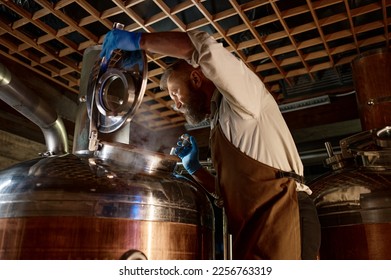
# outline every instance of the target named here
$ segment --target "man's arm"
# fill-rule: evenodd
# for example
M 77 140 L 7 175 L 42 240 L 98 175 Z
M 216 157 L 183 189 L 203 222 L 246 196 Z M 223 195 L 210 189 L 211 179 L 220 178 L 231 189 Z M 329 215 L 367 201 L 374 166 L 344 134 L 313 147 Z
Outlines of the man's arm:
M 183 32 L 159 32 L 153 33 L 131 32 L 119 29 L 113 29 L 106 34 L 102 47 L 101 55 L 99 56 L 109 58 L 114 50 L 117 49 L 132 51 L 143 49 L 151 52 L 183 59 L 190 59 L 195 49 L 187 33 Z
M 208 192 L 213 195 L 216 192 L 215 187 L 215 176 L 212 175 L 209 171 L 204 168 L 201 168 L 196 171 L 196 172 L 192 174 L 192 177 Z
M 186 32 L 158 32 L 156 33 L 142 33 L 140 41 L 140 48 L 151 52 L 174 57 L 184 59 L 190 59 L 194 50 L 194 47 Z
M 180 141 L 178 141 L 177 146 L 174 153 L 179 157 L 182 161 L 183 166 L 186 170 L 195 180 L 198 183 L 208 192 L 213 195 L 215 192 L 215 177 L 199 163 L 199 155 L 198 146 L 196 141 L 194 137 L 186 134 L 180 137 Z

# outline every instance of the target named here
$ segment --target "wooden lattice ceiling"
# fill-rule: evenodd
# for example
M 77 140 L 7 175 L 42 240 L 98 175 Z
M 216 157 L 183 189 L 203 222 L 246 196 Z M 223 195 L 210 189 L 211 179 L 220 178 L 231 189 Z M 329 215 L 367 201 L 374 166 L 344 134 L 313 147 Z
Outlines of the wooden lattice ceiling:
M 383 47 L 389 47 L 391 24 L 391 0 L 257 0 L 253 1 L 225 0 L 160 0 L 100 1 L 90 0 L 86 1 L 66 0 L 59 1 L 35 0 L 0 0 L 0 55 L 23 65 L 72 92 L 78 95 L 83 51 L 91 45 L 102 44 L 105 33 L 111 29 L 114 22 L 124 23 L 126 30 L 148 32 L 176 30 L 181 31 L 201 29 L 213 34 L 215 38 L 219 40 L 235 55 L 244 61 L 265 83 L 272 93 L 284 93 L 284 88 L 294 88 L 300 76 L 310 81 L 316 82 L 318 72 L 332 70 L 338 72 L 338 68 L 349 64 L 354 57 L 366 50 Z M 159 90 L 159 80 L 163 70 L 173 59 L 148 53 L 149 64 L 148 85 L 142 105 L 136 115 L 135 121 L 153 130 L 169 128 L 185 124 L 184 118 L 171 109 L 172 102 L 166 93 Z

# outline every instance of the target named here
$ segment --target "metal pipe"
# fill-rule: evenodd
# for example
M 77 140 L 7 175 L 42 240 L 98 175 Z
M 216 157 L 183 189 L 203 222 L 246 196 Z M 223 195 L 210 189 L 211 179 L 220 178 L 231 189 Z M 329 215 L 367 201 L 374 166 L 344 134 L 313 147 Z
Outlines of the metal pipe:
M 67 134 L 62 119 L 58 116 L 57 112 L 30 89 L 21 82 L 9 71 L 7 67 L 0 63 L 0 97 L 3 101 L 40 127 L 43 133 L 48 150 L 45 154 L 50 155 L 59 155 L 68 153 Z

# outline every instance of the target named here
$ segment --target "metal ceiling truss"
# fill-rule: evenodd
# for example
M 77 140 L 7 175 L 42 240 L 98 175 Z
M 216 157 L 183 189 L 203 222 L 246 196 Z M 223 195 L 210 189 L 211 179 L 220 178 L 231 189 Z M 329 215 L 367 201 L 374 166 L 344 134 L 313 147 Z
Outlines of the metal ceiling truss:
M 107 31 L 111 29 L 115 21 L 125 24 L 125 30 L 148 32 L 176 30 L 181 31 L 199 29 L 207 31 L 224 44 L 227 49 L 242 60 L 261 78 L 272 93 L 284 93 L 281 87 L 282 83 L 289 87 L 294 87 L 299 76 L 307 76 L 311 82 L 316 82 L 316 75 L 319 71 L 334 70 L 338 67 L 350 63 L 352 59 L 365 50 L 382 47 L 389 48 L 391 16 L 391 0 L 372 1 L 368 0 L 301 0 L 295 1 L 261 0 L 250 1 L 190 0 L 182 1 L 174 0 L 86 1 L 66 0 L 58 1 L 36 0 L 0 0 L 0 54 L 34 71 L 71 92 L 79 94 L 81 63 L 84 50 L 91 45 L 101 44 Z M 184 125 L 185 119 L 172 109 L 172 103 L 167 92 L 161 91 L 159 87 L 160 76 L 173 59 L 148 52 L 149 69 L 147 90 L 141 106 L 133 120 L 152 130 L 159 130 Z

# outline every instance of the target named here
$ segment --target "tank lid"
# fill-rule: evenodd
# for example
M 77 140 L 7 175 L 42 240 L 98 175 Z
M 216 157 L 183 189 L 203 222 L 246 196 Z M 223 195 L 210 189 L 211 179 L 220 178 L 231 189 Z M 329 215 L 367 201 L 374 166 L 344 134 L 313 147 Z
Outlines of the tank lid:
M 161 153 L 151 151 L 134 146 L 120 143 L 115 143 L 101 142 L 98 150 L 93 154 L 96 156 L 89 161 L 97 160 L 104 164 L 106 164 L 118 169 L 128 169 L 130 168 L 150 173 L 158 171 L 165 172 L 173 172 L 179 159 L 178 157 Z

